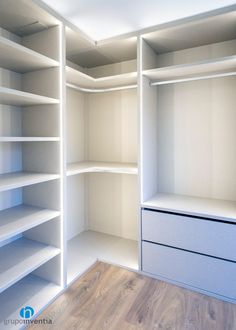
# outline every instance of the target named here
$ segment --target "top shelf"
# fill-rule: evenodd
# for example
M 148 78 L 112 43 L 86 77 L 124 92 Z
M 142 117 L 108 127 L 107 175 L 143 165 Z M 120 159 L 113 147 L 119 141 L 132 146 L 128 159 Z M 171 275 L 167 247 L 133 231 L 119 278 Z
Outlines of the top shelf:
M 182 78 L 195 78 L 202 77 L 202 75 L 211 74 L 220 74 L 225 72 L 230 73 L 230 71 L 235 70 L 236 72 L 236 56 L 229 56 L 215 59 L 200 61 L 192 63 L 177 65 L 170 66 L 152 69 L 143 71 L 143 75 L 150 79 L 152 83 L 156 81 L 156 85 L 174 82 L 173 79 Z
M 137 72 L 124 73 L 122 74 L 109 76 L 98 78 L 94 78 L 86 74 L 67 66 L 66 69 L 66 77 L 67 83 L 79 86 L 80 87 L 90 89 L 94 89 L 111 88 L 124 86 L 135 85 L 137 84 Z
M 14 71 L 20 73 L 24 73 L 41 69 L 59 66 L 58 62 L 44 55 L 38 53 L 17 43 L 7 39 L 3 37 L 0 37 L 0 67 Z

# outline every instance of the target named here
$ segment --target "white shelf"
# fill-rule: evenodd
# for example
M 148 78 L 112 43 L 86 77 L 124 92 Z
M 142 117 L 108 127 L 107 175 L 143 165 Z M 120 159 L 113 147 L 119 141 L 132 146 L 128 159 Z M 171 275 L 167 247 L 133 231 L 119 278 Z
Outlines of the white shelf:
M 21 308 L 27 306 L 33 307 L 36 315 L 48 304 L 58 295 L 61 289 L 59 286 L 33 275 L 29 275 L 5 291 L 0 295 L 0 328 L 9 330 L 22 328 L 22 325 L 5 325 L 3 321 L 7 319 L 12 320 L 22 320 L 19 313 Z
M 138 242 L 131 240 L 92 231 L 86 231 L 71 239 L 68 243 L 68 284 L 72 282 L 74 279 L 85 271 L 98 259 L 108 262 L 138 270 Z
M 143 71 L 143 75 L 147 77 L 152 81 L 159 81 L 159 82 L 176 78 L 178 77 L 183 78 L 183 77 L 196 76 L 198 77 L 203 74 L 227 72 L 230 70 L 236 71 L 236 56 L 230 56 L 214 59 L 185 64 L 177 65 L 170 66 L 152 69 Z
M 60 176 L 57 174 L 48 174 L 40 173 L 20 172 L 12 172 L 14 173 L 1 174 L 0 177 L 0 192 L 12 189 L 14 189 L 34 184 L 48 181 L 58 179 Z
M 142 207 L 172 212 L 198 216 L 203 217 L 211 218 L 224 221 L 236 222 L 236 202 L 230 201 L 226 201 L 215 199 L 202 198 L 196 197 L 179 195 L 171 194 L 167 194 L 159 193 L 143 203 L 142 202 Z
M 67 66 L 66 69 L 66 79 L 67 83 L 73 84 L 85 88 L 91 88 L 96 89 L 117 87 L 137 84 L 137 73 L 133 72 L 104 77 L 98 78 L 94 78 L 86 74 Z
M 0 241 L 6 240 L 14 236 L 41 224 L 60 216 L 60 212 L 58 211 L 40 208 L 32 206 L 24 205 L 17 206 L 7 209 L 0 211 Z
M 25 238 L 21 238 L 0 248 L 0 293 L 2 292 L 21 279 L 45 263 L 60 253 L 60 249 L 50 246 L 31 240 Z
M 86 162 L 81 162 L 68 164 L 67 169 L 67 176 L 69 176 L 84 173 L 94 173 L 92 172 L 109 173 L 130 174 L 136 174 L 138 173 L 137 164 L 133 163 L 123 163 L 103 162 L 99 162 L 90 161 Z
M 4 87 L 0 87 L 0 104 L 3 104 L 17 106 L 24 106 L 37 105 L 58 104 L 59 100 L 51 98 L 44 96 L 34 94 Z
M 3 136 L 5 137 L 0 137 L 0 142 L 56 142 L 60 141 L 60 138 L 58 137 L 7 137 Z
M 59 64 L 58 62 L 21 45 L 3 37 L 0 37 L 0 67 L 11 70 L 16 72 L 23 73 L 58 66 Z

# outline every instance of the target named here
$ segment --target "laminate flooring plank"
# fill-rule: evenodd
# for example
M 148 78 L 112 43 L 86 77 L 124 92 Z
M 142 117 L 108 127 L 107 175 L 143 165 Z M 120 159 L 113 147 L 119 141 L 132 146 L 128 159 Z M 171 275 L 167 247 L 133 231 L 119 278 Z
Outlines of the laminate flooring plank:
M 236 330 L 236 305 L 228 303 L 185 289 L 115 266 L 101 262 L 97 262 L 89 271 L 77 280 L 54 302 L 43 311 L 38 317 L 38 319 L 47 318 L 52 320 L 53 325 L 32 325 L 27 329 L 36 330 L 107 330 L 150 330 L 154 329 L 165 330 Z

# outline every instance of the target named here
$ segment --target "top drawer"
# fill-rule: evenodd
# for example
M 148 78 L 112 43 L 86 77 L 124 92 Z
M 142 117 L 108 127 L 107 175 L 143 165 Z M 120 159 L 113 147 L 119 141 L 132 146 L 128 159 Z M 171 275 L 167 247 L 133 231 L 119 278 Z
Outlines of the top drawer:
M 172 246 L 217 257 L 226 259 L 236 261 L 236 225 L 201 219 L 199 218 L 194 218 L 146 210 L 142 210 L 142 240 L 150 241 L 156 243 Z

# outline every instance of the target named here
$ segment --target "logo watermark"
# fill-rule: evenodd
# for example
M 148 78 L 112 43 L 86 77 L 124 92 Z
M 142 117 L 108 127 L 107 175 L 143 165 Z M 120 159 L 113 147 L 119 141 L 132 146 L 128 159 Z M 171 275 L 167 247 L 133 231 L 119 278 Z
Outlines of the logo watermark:
M 24 307 L 22 307 L 20 311 L 20 314 L 21 318 L 26 319 L 30 319 L 34 314 L 34 309 L 32 307 L 28 306 Z
M 20 318 L 18 319 L 8 319 L 4 320 L 4 325 L 12 325 L 16 326 L 23 325 L 40 325 L 44 324 L 46 325 L 50 325 L 53 323 L 51 319 L 44 318 L 40 319 L 31 320 L 35 313 L 34 308 L 30 306 L 25 306 L 20 309 L 19 314 Z

